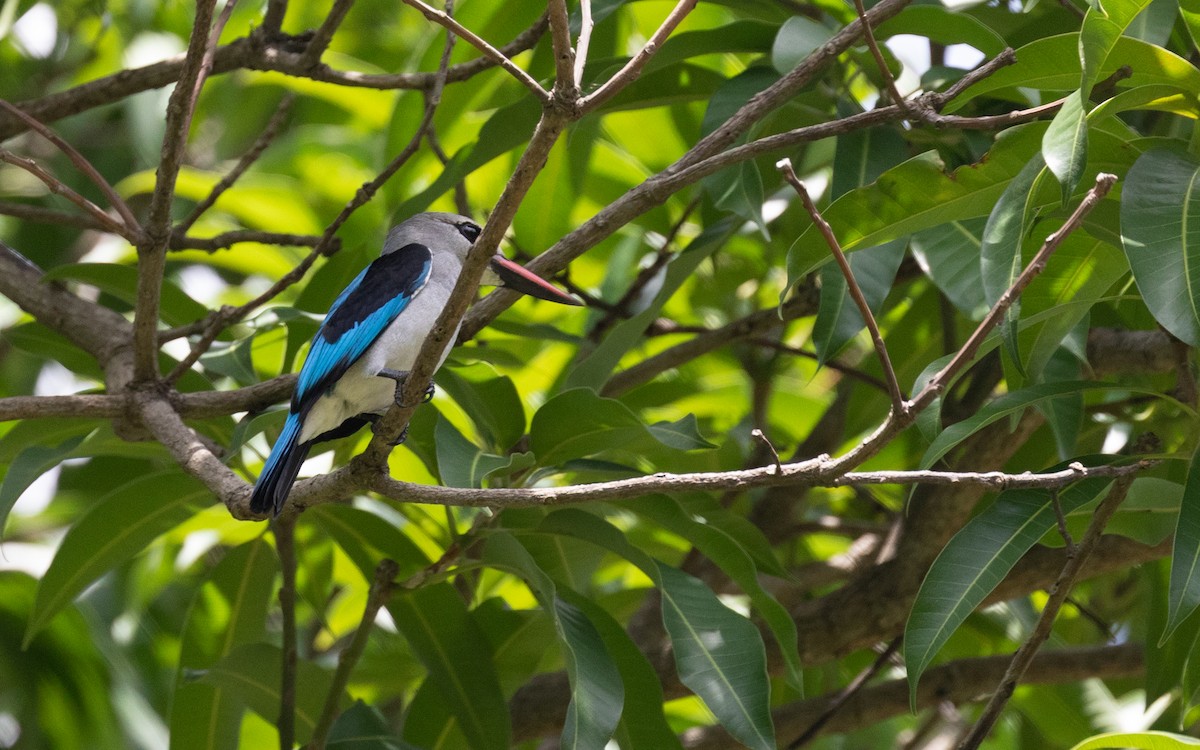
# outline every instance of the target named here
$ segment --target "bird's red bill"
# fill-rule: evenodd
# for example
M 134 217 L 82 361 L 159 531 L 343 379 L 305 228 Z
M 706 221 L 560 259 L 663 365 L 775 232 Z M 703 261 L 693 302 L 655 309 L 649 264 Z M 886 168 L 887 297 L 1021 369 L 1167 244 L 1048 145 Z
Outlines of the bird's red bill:
M 560 290 L 532 272 L 498 254 L 494 256 L 491 262 L 494 269 L 505 286 L 523 294 L 545 300 L 567 305 L 580 306 L 582 303 L 574 297 Z

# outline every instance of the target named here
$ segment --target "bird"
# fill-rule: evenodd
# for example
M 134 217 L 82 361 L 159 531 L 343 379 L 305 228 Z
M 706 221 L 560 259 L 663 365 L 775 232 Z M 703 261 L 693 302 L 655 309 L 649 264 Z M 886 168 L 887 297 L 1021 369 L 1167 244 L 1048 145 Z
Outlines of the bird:
M 377 419 L 399 398 L 401 386 L 455 286 L 468 253 L 483 229 L 470 218 L 452 213 L 428 212 L 414 215 L 388 231 L 381 255 L 365 268 L 337 297 L 314 337 L 300 372 L 283 429 L 274 444 L 251 494 L 250 508 L 255 514 L 279 516 L 301 466 L 314 444 L 350 435 Z M 583 303 L 498 253 L 490 261 L 481 283 L 506 287 L 520 293 L 566 305 Z M 440 368 L 457 336 L 457 328 L 437 362 Z M 426 402 L 433 394 L 432 384 L 426 391 Z

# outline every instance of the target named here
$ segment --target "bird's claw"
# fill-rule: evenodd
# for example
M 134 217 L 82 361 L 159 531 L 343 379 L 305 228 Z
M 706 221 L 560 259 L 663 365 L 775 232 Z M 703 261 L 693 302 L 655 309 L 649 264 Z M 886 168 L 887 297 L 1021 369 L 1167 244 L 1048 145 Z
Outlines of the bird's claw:
M 406 371 L 401 371 L 384 368 L 377 373 L 378 376 L 393 379 L 396 383 L 394 401 L 399 406 L 403 406 L 402 395 L 403 389 L 409 373 Z M 431 383 L 426 389 L 420 403 L 427 403 L 432 399 L 435 393 L 435 386 Z

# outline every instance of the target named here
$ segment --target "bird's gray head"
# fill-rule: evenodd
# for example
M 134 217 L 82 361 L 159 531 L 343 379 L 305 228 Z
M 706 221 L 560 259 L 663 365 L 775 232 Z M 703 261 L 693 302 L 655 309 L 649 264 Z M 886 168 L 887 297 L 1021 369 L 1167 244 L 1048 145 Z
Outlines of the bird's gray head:
M 435 255 L 451 251 L 463 263 L 472 246 L 482 232 L 482 228 L 468 217 L 450 213 L 427 212 L 415 215 L 393 228 L 388 234 L 383 251 L 384 256 L 413 243 L 424 245 Z M 561 291 L 543 279 L 497 253 L 492 259 L 482 278 L 482 284 L 504 286 L 520 293 L 567 305 L 582 305 L 577 299 Z
M 382 253 L 386 255 L 412 243 L 424 245 L 434 253 L 451 252 L 458 257 L 460 261 L 464 260 L 473 243 L 481 233 L 481 227 L 468 217 L 450 213 L 438 212 L 427 212 L 414 215 L 389 231 Z

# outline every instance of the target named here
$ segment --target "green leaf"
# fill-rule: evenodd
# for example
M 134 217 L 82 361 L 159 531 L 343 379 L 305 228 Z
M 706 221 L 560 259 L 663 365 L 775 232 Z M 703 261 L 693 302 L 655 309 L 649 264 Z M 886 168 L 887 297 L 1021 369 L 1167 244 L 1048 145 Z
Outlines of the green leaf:
M 1184 21 L 1193 45 L 1200 46 L 1200 0 L 1179 0 L 1178 4 L 1180 16 Z
M 1079 41 L 1079 53 L 1082 61 L 1081 96 L 1088 96 L 1094 83 L 1099 80 L 1098 75 L 1123 32 L 1140 12 L 1149 4 L 1150 0 L 1099 0 L 1088 8 L 1083 21 Z
M 42 278 L 44 282 L 68 280 L 89 284 L 133 306 L 137 299 L 137 269 L 132 266 L 104 263 L 77 263 L 57 267 L 46 272 Z M 164 322 L 171 326 L 184 325 L 203 318 L 209 313 L 208 308 L 190 297 L 175 282 L 164 278 L 161 284 L 160 313 Z
M 822 213 L 833 228 L 844 252 L 873 246 L 947 222 L 987 215 L 1005 189 L 1038 150 L 1043 131 L 1042 126 L 1035 124 L 1004 131 L 983 162 L 961 167 L 948 174 L 936 153 L 930 152 L 917 156 L 882 174 L 874 183 L 841 196 Z M 819 232 L 811 224 L 788 250 L 788 290 L 809 272 L 829 259 L 829 249 Z
M 395 736 L 382 714 L 376 709 L 357 699 L 354 704 L 336 719 L 331 727 L 325 747 L 329 750 L 419 750 L 415 746 L 404 742 Z
M 505 470 L 513 471 L 532 466 L 534 462 L 531 454 L 523 453 L 503 456 L 485 453 L 458 431 L 440 412 L 434 432 L 439 474 L 443 483 L 448 487 L 480 488 L 485 478 L 494 472 Z
M 158 536 L 186 520 L 212 498 L 211 492 L 190 477 L 174 469 L 135 479 L 96 501 L 69 529 L 39 585 L 36 599 L 25 635 L 25 644 L 86 587 L 106 572 L 137 555 Z
M 438 372 L 438 385 L 456 401 L 473 421 L 492 452 L 503 452 L 511 448 L 526 432 L 525 410 L 519 394 L 511 378 L 497 374 L 494 368 L 483 363 L 457 368 L 444 368 Z
M 982 232 L 987 220 L 983 216 L 961 221 L 954 221 L 924 230 L 913 235 L 910 244 L 913 254 L 924 272 L 958 309 L 973 319 L 981 319 L 987 310 L 983 292 L 979 255 L 982 244 Z
M 188 610 L 180 648 L 179 672 L 171 699 L 170 730 L 170 750 L 211 750 L 236 748 L 243 704 L 220 686 L 187 679 L 188 674 L 208 668 L 239 646 L 263 639 L 268 609 L 273 601 L 277 560 L 274 549 L 260 536 L 229 551 L 213 569 L 204 585 L 198 590 Z
M 243 645 L 233 650 L 213 666 L 197 675 L 202 683 L 218 687 L 228 692 L 271 724 L 276 723 L 280 708 L 280 673 L 282 661 L 280 649 L 275 645 L 260 642 Z M 296 739 L 301 745 L 310 739 L 332 683 L 332 674 L 309 661 L 297 660 L 294 702 Z M 349 703 L 348 695 L 343 694 L 339 700 L 343 703 Z
M 658 562 L 630 544 L 618 529 L 602 519 L 577 509 L 562 509 L 550 514 L 538 528 L 544 532 L 565 534 L 603 547 L 623 557 L 641 569 L 660 588 L 664 625 L 670 637 L 681 681 L 701 698 L 729 733 L 741 743 L 752 748 L 766 750 L 774 748 L 774 732 L 769 707 L 770 687 L 766 669 L 765 649 L 757 629 L 750 621 L 724 606 L 712 591 L 692 576 Z
M 1020 275 L 1023 269 L 1022 247 L 1036 191 L 1034 187 L 1045 166 L 1042 156 L 1039 152 L 1034 155 L 1005 189 L 990 214 L 982 235 L 981 258 L 981 277 L 987 304 L 993 307 Z M 1011 359 L 1021 368 L 1021 356 L 1016 342 L 1017 324 L 1019 317 L 1019 299 L 1008 308 L 1002 331 Z
M 0 536 L 2 536 L 10 512 L 14 504 L 35 480 L 70 456 L 88 435 L 88 431 L 68 438 L 55 446 L 33 445 L 18 453 L 8 466 L 0 486 Z
M 585 613 L 599 633 L 610 656 L 616 664 L 624 689 L 624 701 L 617 736 L 622 748 L 633 750 L 666 750 L 682 747 L 678 737 L 667 722 L 663 712 L 663 697 L 660 679 L 646 657 L 630 638 L 624 627 L 599 605 L 569 589 L 560 590 L 559 595 Z
M 572 693 L 560 745 L 577 750 L 603 750 L 617 727 L 624 702 L 624 687 L 619 673 L 594 625 L 580 609 L 559 596 L 557 586 L 536 563 L 528 551 L 511 534 L 499 533 L 488 538 L 485 560 L 494 565 L 498 564 L 514 571 L 527 582 L 543 607 L 553 618 L 559 640 L 563 648 Z
M 875 30 L 875 37 L 882 40 L 900 34 L 910 34 L 922 36 L 944 45 L 967 44 L 979 51 L 989 58 L 1000 54 L 1008 45 L 1003 37 L 979 19 L 965 13 L 952 11 L 940 5 L 911 5 L 906 7 L 897 15 L 881 23 Z
M 790 683 L 802 696 L 803 686 L 795 623 L 788 611 L 758 581 L 759 572 L 750 555 L 728 534 L 705 518 L 694 519 L 673 498 L 665 497 L 641 497 L 637 502 L 628 504 L 629 509 L 684 538 L 728 575 L 749 597 L 754 608 L 769 625 L 782 654 Z
M 1078 34 L 1070 33 L 1039 39 L 1016 50 L 1017 63 L 999 70 L 968 88 L 945 108 L 947 115 L 958 110 L 974 99 L 1010 89 L 1015 96 L 1018 88 L 1067 92 L 1079 89 L 1082 73 L 1079 50 L 1080 39 Z M 1172 84 L 1190 91 L 1200 90 L 1200 71 L 1185 59 L 1165 49 L 1128 37 L 1119 37 L 1093 77 L 1093 81 L 1102 79 L 1124 64 L 1130 66 L 1133 74 L 1120 84 L 1126 88 L 1134 88 L 1149 84 Z
M 1161 640 L 1168 639 L 1179 625 L 1200 606 L 1200 451 L 1193 455 L 1189 469 L 1177 521 L 1172 557 L 1167 624 Z
M 764 649 L 756 628 L 749 621 L 725 607 L 701 581 L 674 568 L 659 564 L 659 584 L 661 588 L 664 625 L 670 634 L 681 681 L 702 699 L 730 734 L 747 746 L 759 750 L 770 750 L 776 747 L 769 708 L 770 692 Z
M 563 392 L 546 403 L 535 414 L 531 422 L 530 445 L 541 466 L 557 465 L 569 460 L 616 448 L 628 448 L 631 442 L 647 438 L 676 449 L 712 447 L 695 432 L 695 421 L 686 417 L 675 423 L 660 423 L 648 428 L 629 407 L 616 400 L 600 397 L 587 388 L 577 388 Z
M 1144 153 L 1129 172 L 1122 191 L 1121 210 L 1121 229 L 1125 252 L 1135 280 L 1145 302 L 1157 321 L 1175 336 L 1193 346 L 1200 345 L 1200 192 L 1195 189 L 1200 183 L 1200 162 L 1183 152 L 1156 149 Z
M 780 27 L 773 44 L 771 54 L 771 63 L 778 72 L 787 73 L 833 36 L 834 31 L 826 26 L 803 16 L 797 15 L 790 18 Z
M 709 226 L 668 264 L 661 287 L 651 303 L 643 310 L 614 326 L 596 348 L 577 362 L 566 378 L 564 389 L 580 387 L 598 390 L 610 376 L 624 355 L 642 341 L 647 328 L 657 319 L 663 306 L 695 272 L 699 265 L 727 242 L 735 230 L 735 222 L 724 220 Z
M 998 397 L 970 417 L 947 428 L 936 437 L 927 449 L 920 462 L 920 468 L 925 469 L 931 467 L 955 446 L 984 427 L 1000 419 L 1020 413 L 1025 409 L 1048 399 L 1092 389 L 1105 387 L 1096 383 L 1087 381 L 1066 381 L 1060 382 L 1039 384 L 1008 393 Z
M 507 702 L 500 688 L 487 639 L 453 587 L 447 584 L 435 584 L 403 592 L 393 597 L 388 608 L 398 628 L 408 641 L 413 651 L 429 671 L 429 678 L 441 693 L 443 701 L 453 714 L 472 748 L 506 750 L 509 746 L 510 726 Z
M 823 364 L 838 353 L 847 343 L 861 332 L 866 325 L 857 305 L 849 294 L 849 286 L 839 266 L 835 264 L 827 264 L 820 269 L 821 296 L 812 334 L 819 362 Z M 847 258 L 851 271 L 873 313 L 878 313 L 891 289 L 901 262 L 904 257 L 907 244 L 904 240 L 896 240 L 877 247 L 865 249 Z
M 1042 155 L 1046 165 L 1058 180 L 1061 186 L 1063 207 L 1067 205 L 1084 172 L 1087 156 L 1087 139 L 1088 125 L 1082 91 L 1078 91 L 1067 98 L 1043 136 Z
M 951 540 L 934 561 L 917 594 L 904 633 L 904 656 L 910 687 L 910 700 L 914 700 L 919 679 L 936 654 L 967 616 L 976 609 L 1018 561 L 1056 522 L 1051 491 L 1037 489 L 1003 491 L 994 503 L 967 523 Z M 1058 494 L 1063 513 L 1072 511 L 1097 497 L 1112 480 L 1105 478 L 1084 479 Z
M 1162 731 L 1143 731 L 1139 732 L 1114 732 L 1097 735 L 1072 746 L 1071 750 L 1101 750 L 1109 748 L 1136 748 L 1140 750 L 1182 750 L 1200 747 L 1200 739 Z
M 308 509 L 304 518 L 312 520 L 331 537 L 359 568 L 365 579 L 372 580 L 378 563 L 384 556 L 399 564 L 397 579 L 403 579 L 425 567 L 431 562 L 428 557 L 403 531 L 376 514 L 347 505 L 333 504 L 325 504 Z

